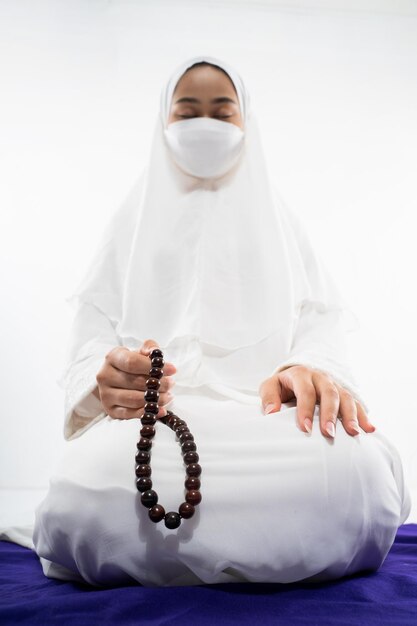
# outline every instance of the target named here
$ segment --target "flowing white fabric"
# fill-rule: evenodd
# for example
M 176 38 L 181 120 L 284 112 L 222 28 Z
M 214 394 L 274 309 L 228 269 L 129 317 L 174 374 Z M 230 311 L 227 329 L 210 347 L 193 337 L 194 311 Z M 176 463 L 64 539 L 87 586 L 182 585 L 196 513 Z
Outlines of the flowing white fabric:
M 33 543 L 47 577 L 86 581 L 101 586 L 135 580 L 147 586 L 249 581 L 260 582 L 290 582 L 298 580 L 325 580 L 381 566 L 393 542 L 398 526 L 406 520 L 412 506 L 398 452 L 380 431 L 351 438 L 338 421 L 334 442 L 321 435 L 318 405 L 315 409 L 311 436 L 297 429 L 295 402 L 283 404 L 281 411 L 263 416 L 258 388 L 264 378 L 290 364 L 303 363 L 330 373 L 369 409 L 360 396 L 348 362 L 346 331 L 357 327 L 357 320 L 315 251 L 297 216 L 287 208 L 269 179 L 255 119 L 243 81 L 233 69 L 213 57 L 195 57 L 176 70 L 161 93 L 161 114 L 156 124 L 148 167 L 108 225 L 86 276 L 69 301 L 76 305 L 65 370 L 60 381 L 66 392 L 64 435 L 67 442 L 64 456 L 52 476 L 47 498 L 37 507 Z M 186 420 L 195 437 L 202 467 L 202 500 L 195 515 L 174 532 L 150 521 L 135 486 L 134 458 L 140 425 L 139 419 L 121 420 L 110 418 L 92 392 L 106 353 L 118 344 L 136 350 L 148 337 L 156 340 L 177 369 L 173 400 L 167 406 Z M 236 86 L 245 123 L 245 150 L 237 166 L 221 179 L 207 180 L 185 175 L 171 160 L 162 136 L 175 83 L 187 67 L 203 59 L 226 68 Z M 184 498 L 184 469 L 173 433 L 158 421 L 152 454 L 152 478 L 162 506 L 175 511 Z
M 410 514 L 411 502 L 398 452 L 380 431 L 351 438 L 338 420 L 334 442 L 329 441 L 320 432 L 316 406 L 311 436 L 302 432 L 296 427 L 296 409 L 293 403 L 286 403 L 280 412 L 263 416 L 260 407 L 247 405 L 214 392 L 195 389 L 175 393 L 172 410 L 186 419 L 197 443 L 202 467 L 201 482 L 202 499 L 193 518 L 186 520 L 174 531 L 150 521 L 136 489 L 134 477 L 134 458 L 140 420 L 116 420 L 107 416 L 81 436 L 69 441 L 63 457 L 51 479 L 48 496 L 37 508 L 33 540 L 45 574 L 52 578 L 84 580 L 97 587 L 136 581 L 146 586 L 168 586 L 250 581 L 287 583 L 299 580 L 324 581 L 368 569 L 375 570 L 381 566 L 394 540 L 397 529 Z M 152 450 L 152 481 L 165 510 L 177 510 L 184 497 L 184 468 L 174 433 L 157 421 L 157 431 Z

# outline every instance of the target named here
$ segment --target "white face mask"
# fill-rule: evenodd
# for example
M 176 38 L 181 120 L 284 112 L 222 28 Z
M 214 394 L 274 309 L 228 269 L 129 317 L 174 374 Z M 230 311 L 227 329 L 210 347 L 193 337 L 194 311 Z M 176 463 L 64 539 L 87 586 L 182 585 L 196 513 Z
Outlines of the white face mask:
M 222 176 L 233 167 L 239 158 L 244 142 L 244 133 L 241 128 L 232 123 L 222 121 L 212 118 L 196 117 L 171 123 L 164 130 L 165 139 L 172 153 L 175 162 L 187 173 L 200 178 L 210 178 Z

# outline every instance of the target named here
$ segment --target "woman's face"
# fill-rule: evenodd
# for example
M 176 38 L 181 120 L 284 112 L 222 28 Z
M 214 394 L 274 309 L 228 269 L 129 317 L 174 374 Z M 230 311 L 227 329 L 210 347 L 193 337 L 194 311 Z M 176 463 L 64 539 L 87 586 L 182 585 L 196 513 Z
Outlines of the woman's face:
M 222 71 L 211 66 L 198 66 L 186 71 L 177 84 L 173 94 L 168 121 L 170 123 L 193 117 L 210 117 L 234 124 L 243 130 L 244 126 L 237 95 L 231 79 Z

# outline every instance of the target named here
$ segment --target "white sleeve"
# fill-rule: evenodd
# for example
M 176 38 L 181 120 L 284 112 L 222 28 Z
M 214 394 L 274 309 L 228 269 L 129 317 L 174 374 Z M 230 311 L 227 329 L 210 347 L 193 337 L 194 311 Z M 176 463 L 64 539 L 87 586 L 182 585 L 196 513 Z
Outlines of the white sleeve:
M 65 391 L 64 430 L 64 438 L 68 441 L 79 436 L 107 415 L 100 401 L 92 392 L 97 386 L 96 376 L 104 361 L 106 354 L 121 343 L 110 320 L 100 309 L 89 303 L 81 302 L 78 307 L 72 325 L 67 353 L 67 365 L 64 373 L 58 383 Z
M 369 408 L 363 398 L 357 382 L 351 370 L 350 357 L 345 329 L 342 322 L 342 311 L 336 309 L 320 312 L 311 302 L 307 302 L 302 306 L 295 329 L 291 347 L 287 359 L 279 363 L 270 375 L 272 375 L 281 371 L 292 365 L 304 365 L 329 374 L 335 382 L 347 389 L 356 400 L 360 402 L 368 414 Z

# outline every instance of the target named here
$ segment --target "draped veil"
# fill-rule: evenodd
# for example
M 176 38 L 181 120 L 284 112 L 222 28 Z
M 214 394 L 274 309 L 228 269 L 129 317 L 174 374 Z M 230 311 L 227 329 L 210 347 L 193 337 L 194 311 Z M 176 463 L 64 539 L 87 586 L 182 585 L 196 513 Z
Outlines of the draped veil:
M 239 73 L 229 65 L 212 56 L 197 56 L 183 63 L 169 77 L 160 94 L 160 109 L 156 118 L 147 164 L 127 196 L 107 224 L 89 267 L 77 288 L 67 299 L 70 304 L 91 303 L 111 320 L 121 344 L 137 350 L 146 338 L 155 339 L 164 351 L 165 357 L 177 366 L 176 383 L 190 386 L 207 385 L 231 395 L 242 394 L 257 395 L 259 384 L 288 353 L 294 329 L 304 303 L 313 303 L 318 311 L 342 310 L 345 331 L 357 329 L 358 320 L 339 290 L 334 279 L 321 261 L 299 219 L 286 205 L 272 181 L 266 162 L 256 116 L 251 107 L 249 93 Z M 187 68 L 200 61 L 207 61 L 225 69 L 235 86 L 244 123 L 244 148 L 238 163 L 225 175 L 216 179 L 200 179 L 184 173 L 174 162 L 164 138 L 173 91 L 178 81 Z M 60 383 L 64 381 L 69 364 L 62 376 Z

